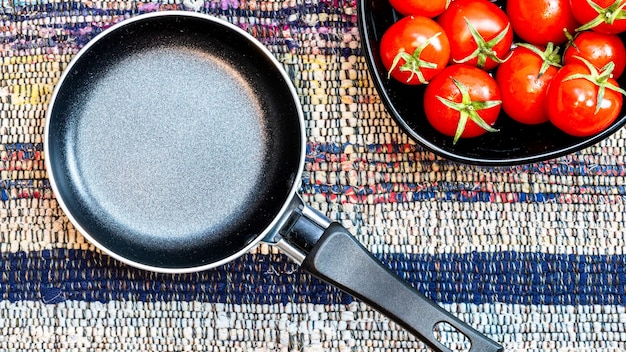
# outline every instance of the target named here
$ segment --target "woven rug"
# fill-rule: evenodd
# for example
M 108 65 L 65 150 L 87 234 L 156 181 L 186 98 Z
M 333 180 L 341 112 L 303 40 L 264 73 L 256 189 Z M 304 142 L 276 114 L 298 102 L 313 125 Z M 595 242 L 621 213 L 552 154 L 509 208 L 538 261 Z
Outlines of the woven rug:
M 511 351 L 626 351 L 626 268 L 625 237 L 626 151 L 624 130 L 596 146 L 563 158 L 538 164 L 492 168 L 462 165 L 439 158 L 412 143 L 385 111 L 369 77 L 361 51 L 354 1 L 302 1 L 176 0 L 157 2 L 102 0 L 3 0 L 0 16 L 1 73 L 0 100 L 0 351 L 423 351 L 424 345 L 376 311 L 306 274 L 275 249 L 264 245 L 224 267 L 195 274 L 167 275 L 136 270 L 99 253 L 71 225 L 58 206 L 46 176 L 42 143 L 47 103 L 64 67 L 85 43 L 112 24 L 143 12 L 178 9 L 209 13 L 241 26 L 260 40 L 284 64 L 296 87 L 306 116 L 307 156 L 301 194 L 307 203 L 348 228 L 375 255 L 424 294 Z M 439 332 L 453 350 L 467 348 L 453 332 Z

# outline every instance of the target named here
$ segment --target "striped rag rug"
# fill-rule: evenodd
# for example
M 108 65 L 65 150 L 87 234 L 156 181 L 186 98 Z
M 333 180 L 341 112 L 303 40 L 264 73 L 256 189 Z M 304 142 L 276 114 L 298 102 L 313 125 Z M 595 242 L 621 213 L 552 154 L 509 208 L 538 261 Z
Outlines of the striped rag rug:
M 178 9 L 212 14 L 242 27 L 263 42 L 285 67 L 295 85 L 305 113 L 307 138 L 306 163 L 300 192 L 306 203 L 347 227 L 370 251 L 425 295 L 504 346 L 507 351 L 626 351 L 626 266 L 625 239 L 626 149 L 623 130 L 596 146 L 556 160 L 512 167 L 483 167 L 463 165 L 439 158 L 411 142 L 386 112 L 368 74 L 356 22 L 356 6 L 353 0 L 171 0 L 154 2 L 106 0 L 3 0 L 0 15 L 1 78 L 0 90 L 0 351 L 423 351 L 424 345 L 378 312 L 306 274 L 274 248 L 263 245 L 231 263 L 206 272 L 170 275 L 152 273 L 128 267 L 97 251 L 71 225 L 58 206 L 46 175 L 42 142 L 47 104 L 64 68 L 81 47 L 106 27 L 140 13 Z M 452 331 L 439 332 L 453 351 L 468 347 Z

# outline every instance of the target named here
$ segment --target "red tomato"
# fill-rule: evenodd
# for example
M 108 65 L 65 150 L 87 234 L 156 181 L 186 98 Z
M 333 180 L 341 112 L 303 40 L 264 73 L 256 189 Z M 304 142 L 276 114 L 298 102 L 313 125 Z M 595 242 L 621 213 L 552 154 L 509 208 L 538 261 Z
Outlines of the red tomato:
M 502 94 L 502 108 L 512 119 L 525 124 L 539 124 L 549 121 L 545 110 L 546 100 L 546 92 L 553 77 L 557 74 L 561 59 L 558 53 L 558 47 L 556 51 L 551 44 L 547 49 L 541 49 L 531 45 L 516 47 L 507 61 L 499 66 L 495 77 Z
M 578 34 L 564 52 L 563 61 L 566 64 L 578 61 L 576 57 L 581 57 L 593 64 L 596 68 L 600 69 L 612 61 L 615 65 L 613 72 L 614 79 L 620 77 L 626 66 L 626 49 L 620 37 L 613 35 L 600 33 L 592 31 L 586 31 Z
M 564 66 L 553 79 L 548 89 L 547 98 L 549 102 L 546 106 L 549 119 L 555 126 L 570 135 L 583 137 L 593 135 L 600 132 L 610 126 L 619 115 L 622 105 L 622 95 L 626 93 L 618 87 L 618 83 L 614 79 L 606 77 L 611 75 L 611 71 L 599 72 L 589 63 L 576 62 Z
M 626 31 L 626 10 L 623 9 L 624 5 L 624 0 L 570 0 L 574 17 L 584 26 L 579 27 L 578 31 L 591 29 L 600 33 L 613 34 L 617 34 Z
M 541 46 L 545 46 L 550 42 L 558 45 L 566 42 L 567 38 L 564 32 L 564 28 L 571 34 L 575 30 L 578 24 L 573 15 L 570 6 L 570 0 L 508 0 L 506 6 L 506 11 L 509 16 L 514 32 L 523 40 L 530 43 Z
M 444 31 L 434 20 L 420 16 L 407 16 L 396 22 L 383 34 L 380 44 L 380 53 L 383 64 L 391 76 L 401 82 L 413 85 L 426 83 L 433 77 L 445 68 L 449 60 L 450 54 L 450 47 L 448 39 Z
M 433 127 L 444 135 L 454 136 L 453 143 L 457 142 L 459 138 L 474 137 L 481 135 L 488 131 L 493 132 L 498 131 L 492 127 L 499 115 L 501 102 L 499 89 L 494 79 L 486 72 L 475 67 L 463 64 L 456 64 L 447 67 L 429 83 L 424 94 L 425 115 Z
M 399 12 L 404 15 L 412 15 L 433 18 L 441 14 L 448 6 L 450 0 L 389 0 L 390 4 Z
M 454 0 L 446 10 L 438 19 L 438 23 L 443 27 L 449 38 L 451 49 L 451 58 L 454 63 L 464 63 L 488 70 L 492 69 L 505 59 L 510 50 L 513 39 L 513 32 L 508 18 L 504 11 L 494 4 L 486 0 Z

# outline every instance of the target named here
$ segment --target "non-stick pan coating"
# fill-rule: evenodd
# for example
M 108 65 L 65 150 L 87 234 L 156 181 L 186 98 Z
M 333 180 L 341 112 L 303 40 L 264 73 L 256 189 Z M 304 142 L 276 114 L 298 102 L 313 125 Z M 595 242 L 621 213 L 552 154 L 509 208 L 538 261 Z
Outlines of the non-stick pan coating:
M 68 69 L 58 88 L 48 117 L 47 136 L 49 171 L 59 197 L 67 213 L 85 234 L 110 252 L 139 265 L 161 268 L 194 268 L 225 260 L 237 254 L 254 242 L 275 218 L 293 192 L 301 165 L 302 139 L 299 109 L 292 90 L 266 53 L 246 37 L 221 23 L 193 17 L 171 15 L 132 20 L 94 41 Z

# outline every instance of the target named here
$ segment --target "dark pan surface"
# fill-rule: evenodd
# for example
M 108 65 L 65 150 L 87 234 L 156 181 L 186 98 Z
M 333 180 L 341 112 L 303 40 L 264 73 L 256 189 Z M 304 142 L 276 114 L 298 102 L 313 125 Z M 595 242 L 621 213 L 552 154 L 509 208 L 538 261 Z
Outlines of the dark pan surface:
M 374 83 L 389 113 L 412 139 L 434 152 L 446 158 L 470 164 L 489 165 L 513 165 L 541 161 L 569 154 L 598 142 L 620 129 L 626 122 L 626 104 L 622 109 L 620 116 L 614 124 L 602 133 L 586 138 L 573 137 L 561 132 L 549 123 L 533 126 L 521 124 L 511 119 L 503 111 L 495 126 L 501 130 L 496 133 L 487 133 L 479 137 L 460 140 L 455 146 L 452 142 L 453 138 L 441 134 L 431 127 L 424 114 L 423 103 L 424 86 L 409 86 L 387 78 L 387 74 L 379 56 L 379 44 L 385 30 L 401 17 L 386 0 L 358 0 L 359 26 L 361 31 L 363 48 Z M 626 75 L 622 75 L 619 79 L 620 86 L 626 86 Z M 494 1 L 498 5 L 504 7 L 507 1 Z M 620 34 L 623 41 L 626 35 Z
M 301 164 L 301 129 L 297 106 L 292 93 L 280 74 L 258 48 L 241 35 L 219 24 L 193 17 L 163 16 L 134 21 L 99 39 L 72 66 L 59 89 L 50 115 L 48 143 L 52 170 L 57 190 L 73 220 L 94 240 L 112 252 L 141 265 L 171 268 L 198 267 L 229 258 L 253 243 L 278 214 L 292 192 Z

